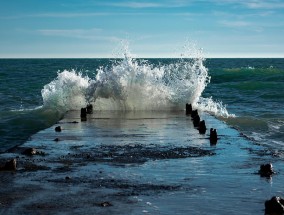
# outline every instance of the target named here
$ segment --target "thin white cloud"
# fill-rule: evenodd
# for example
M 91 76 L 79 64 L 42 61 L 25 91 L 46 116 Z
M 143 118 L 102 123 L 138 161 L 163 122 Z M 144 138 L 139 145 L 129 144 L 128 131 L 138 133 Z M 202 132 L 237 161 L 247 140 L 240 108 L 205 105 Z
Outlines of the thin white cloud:
M 255 17 L 266 17 L 274 15 L 276 15 L 276 12 L 274 11 L 269 10 L 267 11 L 257 11 L 242 13 L 230 13 L 228 12 L 220 11 L 214 10 L 216 11 L 212 11 L 212 15 L 218 17 L 225 17 L 233 19 L 239 19 Z
M 101 29 L 95 28 L 91 29 L 87 29 L 89 30 L 83 29 L 41 29 L 37 31 L 43 35 L 54 36 L 74 36 L 79 37 L 85 35 L 97 33 L 101 31 Z
M 12 16 L 0 17 L 2 19 L 14 19 L 31 18 L 68 18 L 85 17 L 92 17 L 101 16 L 105 16 L 112 15 L 109 13 L 69 13 L 63 12 L 61 13 L 40 13 L 30 14 L 18 15 Z
M 267 9 L 265 10 L 274 9 L 280 9 L 284 8 L 284 4 L 283 0 L 213 0 L 216 4 L 220 4 L 224 5 L 229 4 L 241 5 L 247 7 L 245 8 L 254 9 Z M 209 2 L 213 3 L 214 2 L 210 1 Z M 204 0 L 206 1 L 208 2 L 208 0 Z
M 102 16 L 106 16 L 110 14 L 108 13 L 44 13 L 40 14 L 34 14 L 29 16 L 38 17 L 46 17 L 61 18 L 59 17 L 64 18 L 81 17 L 87 17 Z
M 116 12 L 108 13 L 110 12 L 106 13 L 46 13 L 32 14 L 20 15 L 12 16 L 0 17 L 0 19 L 8 20 L 13 19 L 33 18 L 67 18 L 88 17 L 108 16 L 131 16 L 158 15 L 167 15 L 186 16 L 190 16 L 203 15 L 205 14 L 189 13 L 186 12 L 182 13 L 163 13 L 135 12 Z
M 138 8 L 155 8 L 163 6 L 160 4 L 148 2 L 119 2 L 115 3 L 112 3 L 106 4 L 110 6 L 121 7 Z
M 243 21 L 221 21 L 220 24 L 227 27 L 234 27 L 232 28 L 241 27 L 247 27 L 253 25 L 249 22 Z
M 100 40 L 115 41 L 119 41 L 120 39 L 121 38 L 110 36 L 106 36 L 102 35 L 102 29 L 94 28 L 92 29 L 41 29 L 37 30 L 38 33 L 44 36 L 63 37 L 69 38 L 73 38 L 89 40 Z
M 150 8 L 167 8 L 182 7 L 189 4 L 184 1 L 178 0 L 180 1 L 162 1 L 158 3 L 150 2 L 143 2 L 133 1 L 117 2 L 103 3 L 103 5 L 108 6 L 117 7 L 121 7 L 137 9 Z
M 282 1 L 264 1 L 257 0 L 253 1 L 249 1 L 245 2 L 242 3 L 248 7 L 248 8 L 255 9 L 275 9 L 284 8 L 284 2 Z
M 263 32 L 264 28 L 258 24 L 252 23 L 253 22 L 241 21 L 230 21 L 224 20 L 219 22 L 222 26 L 238 30 L 243 30 L 256 32 L 258 33 Z

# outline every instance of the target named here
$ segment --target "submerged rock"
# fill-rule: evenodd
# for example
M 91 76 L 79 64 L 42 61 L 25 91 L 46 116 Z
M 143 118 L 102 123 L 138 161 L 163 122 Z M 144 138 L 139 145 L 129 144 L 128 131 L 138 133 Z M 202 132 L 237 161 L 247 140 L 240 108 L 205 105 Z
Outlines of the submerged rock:
M 35 171 L 44 170 L 48 170 L 51 168 L 46 166 L 40 165 L 38 165 L 31 162 L 26 162 L 23 166 L 24 170 L 27 171 Z M 34 160 L 33 162 L 35 162 Z
M 102 207 L 107 207 L 114 206 L 109 202 L 104 202 L 97 204 Z
M 30 156 L 35 155 L 37 154 L 37 150 L 34 148 L 29 148 L 25 150 L 22 154 Z
M 41 156 L 45 155 L 45 153 L 41 151 L 36 150 L 38 149 L 32 148 L 28 148 L 21 153 L 24 155 L 30 156 L 37 155 L 43 155 Z
M 275 174 L 274 169 L 273 171 L 273 166 L 270 162 L 269 164 L 262 164 L 260 167 L 260 169 L 258 173 L 259 173 L 261 177 L 271 177 L 271 175 Z
M 86 158 L 89 160 L 93 160 L 97 162 L 120 163 L 120 164 L 124 163 L 126 164 L 133 163 L 131 164 L 138 163 L 143 163 L 149 160 L 175 159 L 179 159 L 183 158 L 194 157 L 211 156 L 215 155 L 215 152 L 211 150 L 208 150 L 197 147 L 163 147 L 159 145 L 152 145 L 148 147 L 142 145 L 138 144 L 134 145 L 114 146 L 102 145 L 97 148 L 92 152 L 88 152 L 88 154 L 82 154 L 78 156 Z M 76 156 L 76 154 L 70 156 Z
M 265 213 L 268 214 L 284 214 L 284 200 L 283 198 L 274 196 L 275 197 L 272 197 L 269 201 L 268 199 L 265 203 Z

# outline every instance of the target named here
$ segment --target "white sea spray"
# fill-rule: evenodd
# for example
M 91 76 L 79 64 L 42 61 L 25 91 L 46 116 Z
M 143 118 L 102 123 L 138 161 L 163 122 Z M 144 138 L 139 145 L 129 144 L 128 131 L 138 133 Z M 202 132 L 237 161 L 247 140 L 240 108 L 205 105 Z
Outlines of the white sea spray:
M 90 103 L 94 104 L 95 110 L 119 110 L 123 111 L 146 110 L 183 110 L 186 103 L 191 103 L 193 107 L 210 113 L 217 116 L 228 117 L 232 116 L 227 112 L 226 108 L 221 102 L 217 102 L 210 98 L 202 98 L 203 91 L 210 82 L 210 77 L 208 74 L 208 70 L 203 64 L 205 60 L 199 52 L 196 56 L 191 58 L 185 57 L 178 59 L 173 63 L 156 65 L 152 64 L 148 61 L 133 58 L 130 52 L 126 48 L 123 58 L 112 62 L 112 64 L 105 67 L 98 68 L 94 80 L 75 71 L 75 70 L 59 72 L 57 78 L 42 88 L 42 94 L 44 106 L 51 107 L 64 111 L 80 109 Z
M 84 106 L 86 106 L 87 102 L 85 96 L 87 88 L 88 90 L 90 79 L 87 77 L 83 77 L 82 74 L 78 73 L 74 70 L 69 71 L 65 70 L 62 72 L 58 72 L 57 78 L 48 84 L 44 86 L 41 92 L 44 106 L 54 108 L 60 111 L 76 110 Z

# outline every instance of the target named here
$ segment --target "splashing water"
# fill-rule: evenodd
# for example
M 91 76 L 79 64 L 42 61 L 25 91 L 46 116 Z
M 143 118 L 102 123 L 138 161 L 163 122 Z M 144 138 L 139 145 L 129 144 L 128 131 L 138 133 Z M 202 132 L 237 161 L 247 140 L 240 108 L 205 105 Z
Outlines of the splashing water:
M 212 99 L 212 97 L 208 98 L 199 97 L 199 99 L 197 103 L 197 108 L 202 111 L 208 112 L 216 116 L 227 118 L 232 117 L 237 117 L 233 114 L 229 114 L 226 108 L 226 105 L 223 105 L 222 101 L 217 102 Z
M 79 73 L 77 74 L 74 69 L 70 71 L 64 70 L 62 73 L 58 72 L 57 78 L 48 84 L 44 86 L 41 92 L 43 100 L 44 106 L 48 108 L 53 108 L 59 111 L 64 112 L 70 110 L 77 110 L 82 107 L 86 106 L 87 102 L 85 98 L 86 91 L 89 86 L 90 80 L 88 77 L 84 77 Z
M 50 107 L 65 111 L 77 109 L 84 107 L 89 103 L 93 103 L 96 110 L 183 110 L 186 103 L 191 103 L 195 108 L 212 113 L 218 116 L 228 117 L 231 116 L 221 102 L 215 102 L 210 98 L 202 98 L 201 95 L 207 85 L 210 81 L 207 68 L 203 65 L 204 58 L 200 57 L 188 59 L 188 58 L 179 59 L 174 63 L 163 65 L 155 66 L 144 60 L 139 60 L 132 58 L 130 53 L 126 51 L 123 59 L 115 61 L 110 66 L 98 68 L 95 80 L 85 77 L 73 70 L 69 71 L 65 70 L 59 74 L 57 78 L 49 84 L 45 85 L 42 91 L 43 102 L 45 107 Z

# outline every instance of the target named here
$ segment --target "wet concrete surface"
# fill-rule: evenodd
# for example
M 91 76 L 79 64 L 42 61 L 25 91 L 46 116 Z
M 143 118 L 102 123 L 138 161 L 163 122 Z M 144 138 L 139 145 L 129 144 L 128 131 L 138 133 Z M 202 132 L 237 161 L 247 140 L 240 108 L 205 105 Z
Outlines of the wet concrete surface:
M 31 140 L 0 155 L 0 164 L 5 163 L 8 159 L 17 158 L 17 171 L 0 171 L 0 214 L 174 214 L 187 214 L 191 213 L 208 214 L 241 214 L 263 213 L 264 207 L 264 200 L 269 198 L 272 194 L 283 194 L 281 167 L 276 165 L 279 173 L 274 181 L 275 185 L 271 189 L 271 180 L 261 178 L 254 173 L 258 170 L 260 164 L 271 159 L 270 155 L 259 155 L 253 151 L 260 153 L 263 149 L 250 143 L 235 130 L 225 124 L 206 114 L 200 116 L 205 119 L 207 125 L 218 129 L 221 138 L 215 146 L 210 145 L 208 134 L 202 135 L 194 128 L 190 119 L 180 112 L 176 113 L 96 113 L 89 115 L 87 121 L 81 123 L 78 111 L 68 112 L 62 121 L 50 128 L 42 131 L 32 136 Z M 23 153 L 30 148 L 35 148 L 37 153 L 31 155 Z M 61 132 L 55 132 L 54 128 L 59 125 L 63 128 Z

